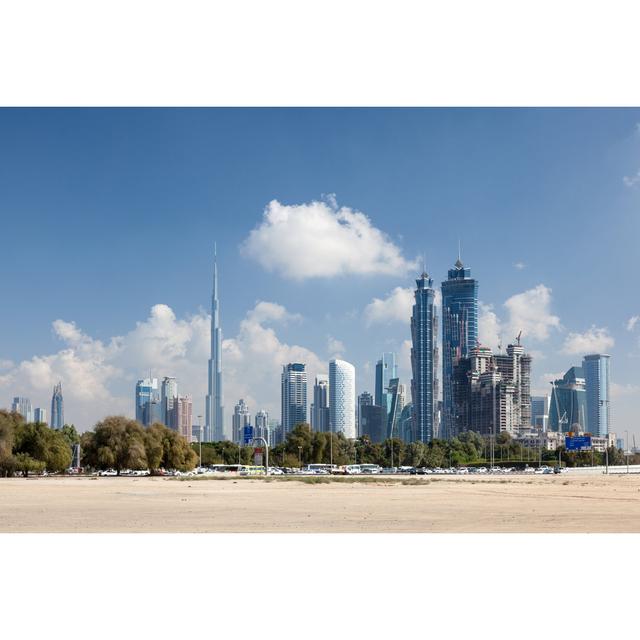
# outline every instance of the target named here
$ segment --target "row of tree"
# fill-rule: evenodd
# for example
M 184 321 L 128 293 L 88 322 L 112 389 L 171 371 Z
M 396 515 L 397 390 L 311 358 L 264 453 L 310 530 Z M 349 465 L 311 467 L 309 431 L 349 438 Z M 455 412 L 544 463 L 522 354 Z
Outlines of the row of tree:
M 161 469 L 174 469 L 186 471 L 194 468 L 198 460 L 197 455 L 183 436 L 162 424 L 156 423 L 144 429 L 137 421 L 120 416 L 110 416 L 97 423 L 93 431 L 85 432 L 81 438 L 82 465 L 94 469 L 114 469 L 119 475 L 123 469 L 149 469 L 153 474 Z
M 306 424 L 299 424 L 287 435 L 286 440 L 270 449 L 270 464 L 287 467 L 297 467 L 301 464 L 333 462 L 338 465 L 361 463 L 377 464 L 383 467 L 399 466 L 428 467 L 442 467 L 487 464 L 493 459 L 496 465 L 536 465 L 541 461 L 547 464 L 557 464 L 558 451 L 548 451 L 524 447 L 505 432 L 498 434 L 494 442 L 474 432 L 466 432 L 448 441 L 436 439 L 427 444 L 420 442 L 406 443 L 398 439 L 388 439 L 379 443 L 373 443 L 367 435 L 352 441 L 347 439 L 341 433 L 315 432 Z M 253 448 L 249 446 L 241 446 L 229 441 L 202 444 L 202 461 L 203 465 L 218 464 L 251 464 Z M 605 463 L 605 454 L 598 452 L 580 452 L 566 451 L 562 446 L 560 453 L 562 464 L 568 466 L 578 466 L 601 465 Z M 624 464 L 627 460 L 617 448 L 609 448 L 609 465 Z M 640 456 L 630 456 L 630 464 L 640 463 Z M 193 445 L 195 450 L 199 451 L 199 445 Z
M 37 473 L 46 470 L 53 472 L 63 471 L 69 467 L 72 461 L 72 446 L 80 441 L 74 425 L 66 425 L 60 430 L 53 430 L 43 423 L 26 423 L 20 414 L 0 409 L 0 475 L 5 476 L 19 474 L 26 476 L 30 473 Z

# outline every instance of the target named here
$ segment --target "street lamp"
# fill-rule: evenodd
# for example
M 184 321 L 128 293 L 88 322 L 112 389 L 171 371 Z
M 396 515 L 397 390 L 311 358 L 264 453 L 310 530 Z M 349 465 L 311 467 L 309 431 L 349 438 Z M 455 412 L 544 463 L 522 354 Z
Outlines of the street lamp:
M 198 415 L 199 427 L 199 466 L 202 467 L 202 435 L 203 431 L 202 422 L 202 415 Z

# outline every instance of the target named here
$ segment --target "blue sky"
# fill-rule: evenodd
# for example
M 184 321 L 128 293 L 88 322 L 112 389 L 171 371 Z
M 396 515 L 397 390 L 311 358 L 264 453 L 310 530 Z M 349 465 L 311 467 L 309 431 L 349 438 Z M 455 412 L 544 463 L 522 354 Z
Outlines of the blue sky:
M 383 350 L 398 350 L 404 382 L 409 383 L 406 356 L 408 291 L 421 255 L 438 285 L 455 259 L 460 238 L 463 257 L 480 283 L 484 337 L 489 344 L 500 333 L 505 344 L 522 328 L 524 344 L 534 352 L 534 389 L 545 389 L 551 376 L 581 361 L 581 352 L 600 347 L 612 354 L 613 430 L 638 432 L 640 333 L 638 287 L 634 280 L 640 223 L 640 109 L 160 109 L 1 109 L 0 119 L 0 214 L 3 236 L 0 330 L 0 405 L 9 405 L 12 395 L 29 395 L 35 404 L 48 406 L 52 384 L 62 378 L 69 418 L 85 429 L 107 411 L 133 412 L 133 383 L 151 368 L 154 375 L 178 375 L 183 393 L 193 393 L 197 416 L 206 384 L 206 336 L 213 242 L 217 241 L 220 272 L 227 420 L 238 397 L 247 396 L 252 412 L 264 406 L 278 418 L 278 367 L 282 358 L 307 357 L 312 373 L 321 371 L 331 355 L 339 354 L 356 365 L 358 390 L 373 390 L 373 364 Z

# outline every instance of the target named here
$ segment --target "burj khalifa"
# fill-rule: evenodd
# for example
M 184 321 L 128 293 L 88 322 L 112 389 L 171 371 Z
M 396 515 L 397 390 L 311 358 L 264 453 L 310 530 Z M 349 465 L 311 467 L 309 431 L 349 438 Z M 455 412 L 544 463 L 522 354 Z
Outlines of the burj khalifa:
M 213 289 L 212 293 L 211 316 L 211 333 L 210 358 L 208 362 L 208 393 L 206 397 L 206 416 L 204 441 L 209 442 L 220 441 L 225 439 L 223 418 L 224 414 L 222 391 L 221 346 L 221 331 L 219 313 L 217 267 L 217 254 L 214 247 Z

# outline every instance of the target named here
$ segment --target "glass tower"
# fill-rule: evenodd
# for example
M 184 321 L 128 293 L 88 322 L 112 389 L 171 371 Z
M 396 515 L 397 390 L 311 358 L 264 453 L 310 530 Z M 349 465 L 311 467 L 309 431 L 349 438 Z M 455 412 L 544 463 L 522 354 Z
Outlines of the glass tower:
M 161 422 L 162 418 L 161 404 L 158 387 L 158 378 L 147 378 L 139 380 L 136 384 L 135 394 L 136 420 L 143 425 L 147 426 L 156 422 Z
M 59 382 L 54 387 L 52 396 L 51 407 L 51 428 L 56 429 L 61 429 L 64 425 L 64 405 L 61 382 Z
M 424 271 L 416 281 L 415 299 L 411 321 L 412 345 L 411 353 L 412 377 L 411 385 L 413 409 L 413 439 L 427 443 L 431 441 L 437 434 L 436 414 L 437 390 L 436 368 L 437 364 L 437 320 L 434 307 L 435 293 L 432 279 Z
M 329 380 L 327 375 L 320 374 L 316 376 L 313 391 L 313 402 L 311 408 L 311 426 L 314 431 L 321 432 L 325 432 L 329 431 Z
M 588 431 L 586 389 L 583 368 L 574 366 L 569 369 L 562 378 L 553 382 L 549 413 L 549 430 L 562 432 L 575 431 Z
M 306 423 L 307 419 L 307 376 L 304 363 L 290 363 L 283 366 L 281 381 L 281 414 L 282 430 L 283 440 L 289 432 L 290 433 L 297 424 Z
M 375 386 L 375 405 L 384 407 L 388 416 L 391 409 L 391 395 L 389 392 L 389 388 L 391 380 L 397 378 L 397 366 L 395 353 L 391 352 L 384 352 L 380 360 L 376 363 Z
M 441 284 L 442 304 L 443 394 L 442 437 L 451 438 L 457 435 L 458 427 L 453 398 L 453 380 L 454 368 L 460 359 L 469 357 L 470 351 L 477 345 L 478 337 L 478 282 L 471 277 L 471 269 L 465 268 L 459 257 L 453 268 L 448 271 L 448 279 Z
M 597 436 L 603 437 L 608 435 L 610 431 L 610 410 L 609 397 L 610 375 L 610 356 L 605 354 L 594 354 L 583 357 L 583 370 L 585 379 L 587 411 L 587 421 L 588 431 Z
M 25 397 L 14 397 L 11 407 L 12 411 L 20 414 L 23 418 L 25 422 L 29 423 L 33 421 L 33 411 L 30 399 Z

